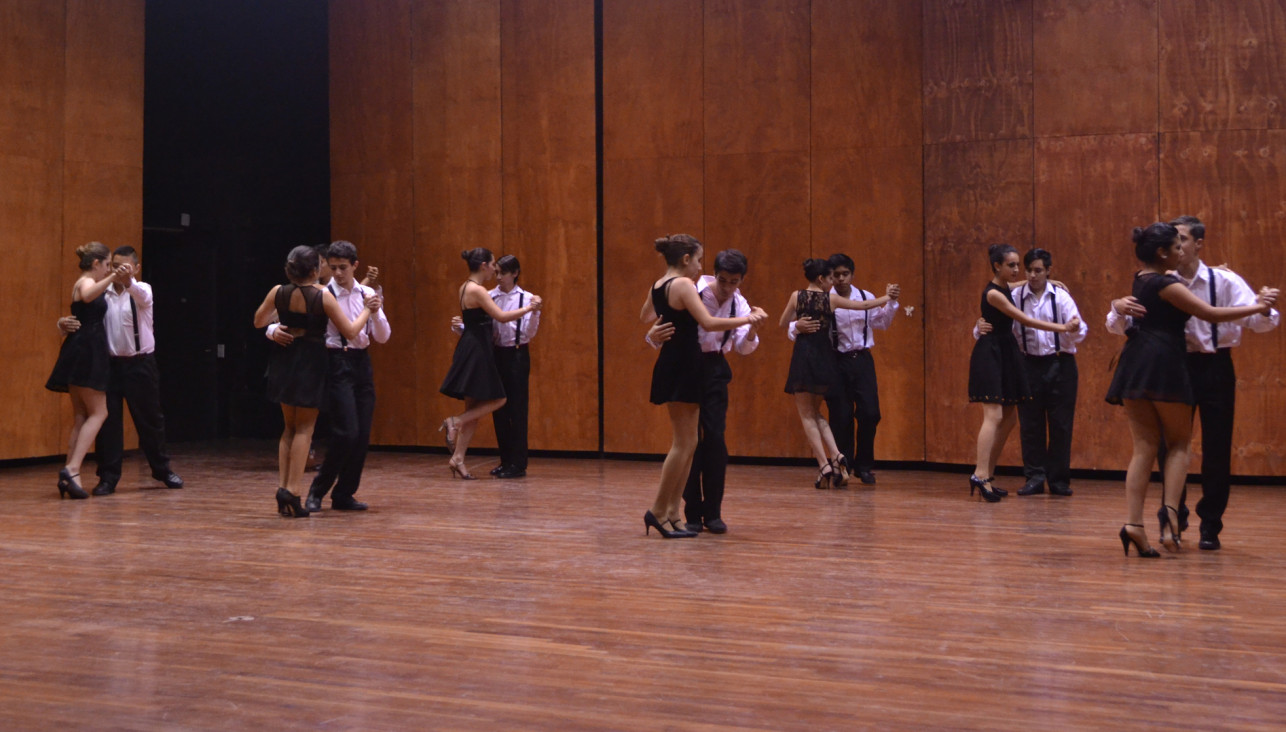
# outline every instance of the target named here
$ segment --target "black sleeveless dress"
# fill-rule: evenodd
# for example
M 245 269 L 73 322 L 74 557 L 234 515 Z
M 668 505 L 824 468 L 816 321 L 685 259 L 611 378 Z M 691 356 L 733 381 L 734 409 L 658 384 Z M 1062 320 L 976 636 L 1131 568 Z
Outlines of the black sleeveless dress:
M 66 393 L 72 385 L 106 392 L 110 376 L 110 355 L 104 322 L 107 305 L 104 292 L 91 302 L 72 302 L 70 313 L 80 321 L 80 329 L 66 336 L 51 374 L 45 386 L 52 391 Z
M 676 278 L 671 278 L 651 290 L 652 304 L 660 322 L 670 322 L 676 327 L 672 337 L 662 345 L 653 369 L 650 393 L 650 402 L 657 405 L 671 402 L 700 403 L 702 356 L 697 332 L 698 324 L 694 316 L 688 311 L 673 309 L 668 302 L 668 291 L 671 284 Z
M 1123 399 L 1137 399 L 1194 404 L 1195 400 L 1186 364 L 1185 325 L 1191 316 L 1165 301 L 1159 293 L 1168 286 L 1184 284 L 1175 276 L 1150 273 L 1136 273 L 1131 293 L 1147 310 L 1147 315 L 1134 321 L 1134 325 L 1127 333 L 1128 340 L 1122 350 L 1106 396 L 1106 402 L 1120 406 Z
M 461 295 L 462 318 L 464 331 L 456 345 L 451 366 L 440 388 L 440 393 L 456 399 L 472 398 L 481 401 L 507 398 L 496 363 L 493 345 L 493 321 L 483 308 L 463 308 L 463 289 Z
M 829 293 L 804 289 L 797 292 L 796 309 L 796 318 L 806 317 L 820 321 L 821 325 L 816 332 L 798 334 L 794 343 L 785 389 L 785 393 L 807 392 L 826 396 L 839 382 L 839 376 L 836 352 L 833 343 L 834 318 L 829 299 Z
M 306 408 L 320 408 L 325 399 L 328 364 L 325 342 L 325 333 L 329 320 L 323 309 L 323 291 L 313 286 L 300 287 L 292 283 L 280 286 L 274 300 L 280 324 L 291 329 L 296 336 L 289 346 L 275 345 L 270 355 L 267 373 L 267 398 L 274 403 Z M 291 312 L 289 308 L 292 293 L 300 290 L 305 302 L 305 312 Z
M 970 402 L 975 402 L 1010 405 L 1029 400 L 1031 396 L 1022 355 L 1012 331 L 1013 320 L 988 302 L 987 295 L 990 290 L 1000 291 L 1012 304 L 1013 300 L 1009 289 L 989 282 L 984 289 L 981 302 L 981 315 L 992 327 L 992 331 L 981 336 L 975 344 L 970 361 L 968 392 Z

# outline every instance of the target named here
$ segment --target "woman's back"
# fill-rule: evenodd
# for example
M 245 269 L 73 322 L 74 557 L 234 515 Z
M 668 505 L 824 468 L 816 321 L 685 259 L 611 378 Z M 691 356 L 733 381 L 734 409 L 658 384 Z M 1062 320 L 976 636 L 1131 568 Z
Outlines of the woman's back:
M 1161 291 L 1170 285 L 1183 283 L 1176 276 L 1148 272 L 1140 272 L 1135 275 L 1131 293 L 1147 311 L 1146 315 L 1135 321 L 1138 329 L 1165 334 L 1182 339 L 1186 324 L 1191 316 L 1168 302 L 1161 295 Z
M 323 305 L 323 290 L 310 285 L 301 287 L 292 283 L 288 283 L 279 287 L 274 301 L 280 323 L 293 331 L 303 331 L 302 335 L 296 335 L 297 338 L 324 338 L 328 320 Z M 291 307 L 299 307 L 301 301 L 294 298 L 295 291 L 299 293 L 303 308 L 302 312 Z

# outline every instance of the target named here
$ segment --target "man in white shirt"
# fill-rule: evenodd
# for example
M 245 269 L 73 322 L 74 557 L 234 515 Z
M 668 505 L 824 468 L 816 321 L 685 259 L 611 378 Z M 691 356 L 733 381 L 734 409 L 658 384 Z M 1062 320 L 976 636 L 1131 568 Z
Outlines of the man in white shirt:
M 1188 319 L 1185 331 L 1188 370 L 1199 409 L 1202 437 L 1202 498 L 1195 509 L 1201 518 L 1199 549 L 1218 550 L 1230 490 L 1232 440 L 1236 391 L 1236 377 L 1230 350 L 1240 344 L 1243 328 L 1265 333 L 1279 325 L 1280 313 L 1274 309 L 1267 315 L 1257 315 L 1233 322 L 1212 324 L 1194 317 Z M 1177 275 L 1197 297 L 1216 307 L 1232 307 L 1255 304 L 1256 294 L 1243 278 L 1232 272 L 1207 266 L 1200 258 L 1205 232 L 1204 224 L 1195 216 L 1182 216 L 1170 222 L 1179 232 L 1181 255 Z M 1132 317 L 1141 317 L 1146 312 L 1132 296 L 1113 301 L 1105 320 L 1108 331 L 1123 335 L 1132 324 Z M 1189 512 L 1183 500 L 1179 507 L 1179 531 L 1186 529 Z M 1163 506 L 1157 514 L 1164 522 L 1165 510 Z
M 841 387 L 827 397 L 828 421 L 836 443 L 853 473 L 865 484 L 874 484 L 874 444 L 877 426 L 881 418 L 876 371 L 871 351 L 874 330 L 887 330 L 899 309 L 900 288 L 892 284 L 886 292 L 892 299 L 882 307 L 864 311 L 841 309 L 834 311 L 834 342 Z M 829 256 L 834 284 L 831 291 L 845 298 L 865 300 L 876 298 L 874 294 L 851 285 L 856 263 L 847 254 L 839 253 Z M 788 329 L 788 337 L 793 341 L 799 332 L 815 332 L 818 326 L 813 320 L 793 321 Z
M 184 480 L 172 471 L 166 448 L 164 420 L 160 402 L 159 374 L 154 355 L 155 349 L 153 295 L 150 285 L 136 280 L 140 270 L 137 251 L 128 245 L 115 248 L 112 257 L 112 268 L 128 268 L 131 275 L 127 281 L 119 280 L 105 291 L 107 307 L 104 322 L 111 359 L 111 371 L 107 395 L 108 415 L 97 436 L 96 445 L 99 483 L 91 490 L 94 497 L 113 494 L 121 476 L 124 450 L 123 401 L 128 404 L 141 447 L 148 461 L 153 478 L 172 489 L 184 488 Z M 79 328 L 79 321 L 72 316 L 59 320 L 60 329 L 68 333 Z
M 1020 496 L 1043 494 L 1047 482 L 1051 495 L 1070 496 L 1070 464 L 1075 406 L 1078 390 L 1078 370 L 1075 357 L 1076 347 L 1087 336 L 1088 328 L 1082 319 L 1078 332 L 1060 333 L 1027 328 L 1015 320 L 1013 326 L 1013 333 L 1024 356 L 1026 375 L 1033 398 L 1019 404 L 1020 436 L 1025 485 L 1017 491 Z M 1077 305 L 1065 289 L 1049 281 L 1053 255 L 1044 249 L 1034 248 L 1025 254 L 1023 261 L 1027 272 L 1027 282 L 1010 291 L 1015 305 L 1033 318 L 1062 324 L 1080 316 Z M 990 325 L 981 318 L 974 329 L 975 338 L 990 330 Z
M 381 303 L 357 337 L 351 340 L 344 338 L 333 323 L 328 324 L 325 338 L 328 362 L 326 408 L 331 434 L 325 457 L 309 489 L 306 506 L 309 511 L 320 511 L 322 498 L 333 488 L 331 508 L 343 511 L 360 511 L 368 509 L 368 505 L 355 499 L 369 445 L 375 398 L 372 368 L 368 349 L 372 342 L 386 343 L 392 333 Z M 332 242 L 327 251 L 327 260 L 333 279 L 326 285 L 347 317 L 354 320 L 372 300 L 380 302 L 380 294 L 356 281 L 355 274 L 359 262 L 356 247 L 349 241 Z

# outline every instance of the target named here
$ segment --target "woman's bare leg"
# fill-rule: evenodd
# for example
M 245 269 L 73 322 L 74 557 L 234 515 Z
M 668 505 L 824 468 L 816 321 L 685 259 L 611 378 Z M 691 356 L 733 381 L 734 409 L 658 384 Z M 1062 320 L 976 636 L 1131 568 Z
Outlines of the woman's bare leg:
M 694 403 L 668 402 L 667 406 L 672 427 L 672 443 L 663 464 L 658 492 L 651 510 L 652 514 L 660 521 L 674 520 L 683 521 L 679 504 L 689 473 L 698 438 L 699 405 Z
M 1167 452 L 1163 473 L 1164 483 L 1163 489 L 1164 505 L 1175 508 L 1176 511 L 1165 510 L 1169 521 L 1175 522 L 1172 528 L 1174 532 L 1179 532 L 1177 511 L 1185 486 L 1190 459 L 1189 445 L 1191 440 L 1192 418 L 1192 409 L 1190 405 L 1174 402 L 1155 402 L 1154 407 L 1159 418 L 1160 430 L 1164 436 Z M 1178 534 L 1174 533 L 1173 540 L 1167 547 L 1177 549 Z M 1163 532 L 1162 541 L 1166 542 L 1168 532 Z M 1157 454 L 1154 448 L 1152 455 Z
M 295 407 L 289 405 L 281 404 L 284 425 L 283 432 L 279 440 L 278 450 L 279 472 L 279 478 L 278 483 L 279 487 L 285 487 L 288 481 L 290 465 L 290 455 L 294 437 L 294 413 Z
M 1015 405 L 1001 405 L 1002 411 L 1001 419 L 996 429 L 995 437 L 992 442 L 992 447 L 989 457 L 988 471 L 985 477 L 993 476 L 1004 447 L 1017 421 L 1017 410 Z
M 1127 524 L 1142 525 L 1145 500 L 1153 462 L 1156 456 L 1160 432 L 1159 416 L 1152 402 L 1145 400 L 1127 399 L 1123 400 L 1133 444 L 1133 449 L 1126 476 Z
M 293 494 L 299 495 L 299 488 L 301 484 L 313 431 L 318 412 L 316 408 L 290 407 L 293 413 L 293 435 L 288 456 L 288 468 L 284 487 Z M 283 413 L 287 407 L 283 405 Z
M 984 480 L 992 476 L 994 468 L 993 456 L 1000 426 L 1004 418 L 1003 405 L 997 404 L 983 403 L 983 419 L 979 430 L 977 439 L 975 477 Z
M 833 437 L 830 435 L 829 426 L 819 412 L 820 396 L 807 392 L 800 391 L 794 394 L 796 408 L 801 420 L 803 431 L 820 469 L 825 467 L 832 453 L 835 449 Z M 823 436 L 822 427 L 825 427 L 825 435 L 830 436 L 829 445 Z
M 91 447 L 107 415 L 106 396 L 105 392 L 71 385 L 69 392 L 72 396 L 74 410 L 78 412 L 82 410 L 85 416 L 82 421 L 78 416 L 73 426 L 75 440 L 70 446 L 66 468 L 72 475 L 80 474 L 82 461 Z M 75 405 L 78 401 L 81 405 L 78 409 Z

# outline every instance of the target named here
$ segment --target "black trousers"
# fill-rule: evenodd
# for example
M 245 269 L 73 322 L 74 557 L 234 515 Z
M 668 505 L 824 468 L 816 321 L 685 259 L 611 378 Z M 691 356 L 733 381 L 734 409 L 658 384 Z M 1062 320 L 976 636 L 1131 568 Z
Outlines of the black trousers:
M 351 500 L 358 489 L 369 445 L 375 402 L 373 375 L 369 353 L 364 349 L 327 349 L 329 363 L 325 410 L 329 417 L 331 435 L 325 457 L 310 487 L 310 494 L 322 497 L 333 488 L 332 501 L 341 502 Z
M 728 387 L 733 374 L 722 352 L 702 353 L 702 392 L 699 415 L 699 440 L 683 495 L 685 519 L 689 523 L 699 523 L 721 518 L 721 509 L 724 492 L 728 454 L 725 436 L 728 401 Z
M 1224 348 L 1212 354 L 1187 353 L 1187 367 L 1197 402 L 1195 408 L 1199 415 L 1202 434 L 1202 453 L 1201 478 L 1203 493 L 1196 510 L 1201 519 L 1200 532 L 1203 537 L 1217 538 L 1223 527 L 1222 516 L 1226 510 L 1230 491 L 1232 445 L 1236 390 L 1236 376 L 1230 349 Z M 1186 487 L 1178 511 L 1181 517 L 1187 517 Z M 1163 471 L 1166 452 L 1163 442 L 1157 458 Z
M 1075 358 L 1072 354 L 1044 356 L 1024 356 L 1027 379 L 1032 393 L 1031 399 L 1018 405 L 1021 447 L 1024 475 L 1028 481 L 1046 482 L 1052 487 L 1070 487 L 1070 464 L 1074 416 L 1078 387 L 1078 370 Z
M 127 403 L 143 450 L 154 477 L 163 476 L 170 472 L 170 459 L 166 451 L 165 426 L 159 395 L 159 373 L 153 353 L 132 357 L 111 359 L 111 372 L 106 395 L 108 414 L 96 438 L 97 475 L 101 481 L 115 486 L 121 476 L 124 449 L 123 402 Z
M 852 469 L 859 472 L 872 470 L 874 466 L 874 444 L 877 426 L 881 418 L 875 367 L 869 348 L 837 354 L 840 377 L 840 388 L 827 397 L 828 421 L 836 444 Z M 854 419 L 858 425 L 854 431 Z
M 493 412 L 493 420 L 502 464 L 516 470 L 526 471 L 528 464 L 528 427 L 530 356 L 528 348 L 524 346 L 517 348 L 494 348 L 496 363 L 507 398 L 505 405 Z

